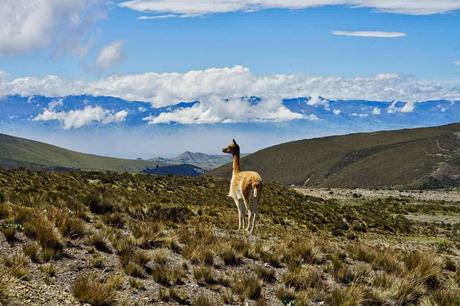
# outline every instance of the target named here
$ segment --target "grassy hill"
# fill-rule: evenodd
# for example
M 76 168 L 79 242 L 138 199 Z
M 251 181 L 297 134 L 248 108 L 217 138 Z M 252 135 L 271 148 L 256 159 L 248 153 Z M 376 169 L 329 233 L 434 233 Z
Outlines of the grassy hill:
M 286 184 L 327 187 L 365 187 L 438 188 L 460 186 L 460 124 L 445 125 L 447 126 L 352 134 L 343 136 L 336 136 L 290 142 L 263 149 L 242 159 L 242 169 L 258 170 L 266 181 L 276 181 Z M 229 177 L 231 172 L 231 164 L 212 170 L 209 174 L 225 177 Z
M 139 172 L 148 167 L 153 167 L 159 163 L 150 161 L 113 158 L 81 153 L 65 149 L 55 146 L 39 142 L 21 138 L 0 134 L 0 166 L 7 168 L 15 168 L 20 166 L 29 168 L 40 169 L 57 169 L 61 168 L 80 169 L 105 170 L 116 171 Z

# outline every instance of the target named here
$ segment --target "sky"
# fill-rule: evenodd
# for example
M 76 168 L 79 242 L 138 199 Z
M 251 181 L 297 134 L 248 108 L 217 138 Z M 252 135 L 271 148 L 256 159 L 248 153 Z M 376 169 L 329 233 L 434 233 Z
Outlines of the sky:
M 312 121 L 311 114 L 299 115 L 282 106 L 282 99 L 306 96 L 348 100 L 357 99 L 377 101 L 405 101 L 409 110 L 414 103 L 433 99 L 460 100 L 460 0 L 192 0 L 65 0 L 1 0 L 0 5 L 0 96 L 18 94 L 23 96 L 38 95 L 53 97 L 83 94 L 114 96 L 130 101 L 140 101 L 156 107 L 166 107 L 184 101 L 200 101 L 200 105 L 190 109 L 167 112 L 154 116 L 147 116 L 145 121 L 152 133 L 156 132 L 152 125 L 177 124 L 184 125 L 183 130 L 192 130 L 199 125 L 202 133 L 209 133 L 208 151 L 219 142 L 219 134 L 229 136 L 242 124 L 262 122 L 273 127 L 281 122 L 303 119 Z M 79 134 L 63 125 L 40 132 L 24 131 L 23 135 L 88 151 L 92 148 L 65 142 L 64 138 Z M 249 148 L 253 150 L 282 141 L 327 133 L 291 134 L 292 126 L 277 129 L 278 133 L 271 138 L 262 132 L 242 135 L 250 142 L 252 136 L 265 140 Z M 87 115 L 84 104 L 72 111 L 59 112 L 49 107 L 32 119 L 45 121 Z M 98 125 L 90 126 L 96 134 L 100 125 L 123 121 L 127 114 L 100 109 L 90 111 L 101 118 Z M 166 133 L 161 137 L 165 147 L 161 152 L 144 150 L 138 155 L 172 154 L 188 148 L 170 142 Z M 128 155 L 116 151 L 119 147 L 113 134 L 102 138 L 111 139 L 111 155 Z M 239 101 L 246 96 L 262 97 L 262 102 L 256 105 Z M 142 132 L 129 130 L 141 139 L 150 133 L 143 128 Z M 0 132 L 11 131 L 11 126 L 0 125 Z M 73 138 L 76 143 L 85 138 L 83 132 Z M 178 133 L 174 138 L 188 137 Z

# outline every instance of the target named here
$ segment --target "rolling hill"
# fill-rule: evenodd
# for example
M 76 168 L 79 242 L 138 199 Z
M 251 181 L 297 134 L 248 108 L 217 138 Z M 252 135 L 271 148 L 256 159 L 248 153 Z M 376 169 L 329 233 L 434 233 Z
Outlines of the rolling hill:
M 195 176 L 200 175 L 205 171 L 199 167 L 192 165 L 178 162 L 174 163 L 169 163 L 165 160 L 136 160 L 115 158 L 81 153 L 40 142 L 30 140 L 3 134 L 0 134 L 0 168 L 12 169 L 22 167 L 37 170 L 52 170 L 63 171 L 77 169 L 85 170 L 108 171 L 139 173 L 145 173 L 161 175 L 176 175 Z
M 231 156 L 227 155 L 211 155 L 203 153 L 197 152 L 191 152 L 187 151 L 174 158 L 166 158 L 160 157 L 152 159 L 152 161 L 174 165 L 183 164 L 188 164 L 196 166 L 201 168 L 205 170 L 210 170 L 224 165 L 231 162 Z
M 402 188 L 423 188 L 428 189 L 460 186 L 460 123 L 445 126 L 354 134 L 296 141 L 278 145 L 261 150 L 242 159 L 242 169 L 258 170 L 266 181 L 276 181 L 286 184 L 291 184 L 310 187 L 354 187 L 377 188 L 389 187 Z M 209 172 L 209 175 L 230 177 L 232 165 L 228 164 Z

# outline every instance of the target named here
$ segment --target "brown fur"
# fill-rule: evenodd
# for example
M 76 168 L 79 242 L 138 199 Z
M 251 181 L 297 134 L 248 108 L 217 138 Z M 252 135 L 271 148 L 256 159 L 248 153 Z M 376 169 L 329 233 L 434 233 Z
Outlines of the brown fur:
M 255 224 L 255 220 L 258 210 L 258 202 L 262 193 L 262 186 L 263 186 L 261 177 L 257 172 L 251 171 L 240 171 L 240 148 L 234 139 L 233 143 L 223 149 L 224 153 L 232 154 L 233 158 L 233 172 L 230 187 L 229 196 L 233 198 L 238 209 L 239 221 L 239 229 L 244 228 L 244 218 L 248 213 L 248 223 L 246 229 L 251 232 L 254 230 Z

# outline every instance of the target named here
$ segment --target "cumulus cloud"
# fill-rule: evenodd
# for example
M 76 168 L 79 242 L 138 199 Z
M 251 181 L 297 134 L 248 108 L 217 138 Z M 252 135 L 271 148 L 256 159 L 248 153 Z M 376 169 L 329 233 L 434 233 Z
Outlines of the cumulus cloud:
M 282 105 L 279 100 L 273 99 L 264 99 L 257 104 L 253 104 L 247 99 L 223 99 L 216 96 L 212 96 L 201 100 L 191 108 L 182 108 L 172 112 L 161 113 L 159 116 L 149 116 L 143 119 L 150 124 L 170 123 L 191 124 L 233 123 L 240 122 L 282 122 L 296 119 L 319 120 L 315 115 L 305 115 L 292 112 Z
M 76 52 L 81 46 L 81 40 L 87 33 L 95 21 L 102 17 L 107 0 L 44 0 L 40 1 L 24 0 L 2 0 L 0 12 L 0 55 L 10 54 L 14 54 L 18 52 L 25 52 L 49 46 L 53 46 L 54 52 L 61 52 L 69 49 Z
M 56 112 L 52 109 L 45 109 L 44 112 L 32 119 L 35 121 L 51 121 L 55 120 L 61 122 L 64 129 L 69 129 L 78 128 L 95 123 L 107 124 L 115 122 L 121 122 L 125 120 L 129 112 L 123 110 L 116 113 L 111 112 L 102 108 L 98 106 L 87 106 L 83 109 L 79 110 L 72 110 L 68 112 Z
M 356 77 L 352 78 L 311 76 L 302 74 L 284 74 L 268 75 L 259 77 L 253 75 L 248 68 L 240 66 L 223 68 L 213 68 L 182 73 L 148 73 L 116 76 L 111 76 L 103 79 L 90 82 L 75 80 L 68 80 L 55 76 L 47 76 L 42 78 L 28 77 L 10 80 L 0 79 L 0 95 L 17 94 L 26 96 L 35 95 L 58 96 L 85 94 L 114 96 L 129 100 L 149 102 L 156 106 L 165 106 L 184 101 L 193 101 L 205 99 L 212 96 L 228 99 L 255 96 L 267 99 L 275 99 L 280 100 L 287 98 L 310 96 L 314 97 L 308 103 L 327 103 L 327 100 L 321 100 L 319 96 L 332 100 L 362 99 L 380 101 L 390 101 L 394 100 L 409 101 L 419 101 L 440 99 L 453 100 L 460 100 L 460 80 L 456 79 L 441 81 L 419 80 L 414 77 L 394 74 L 381 74 L 371 77 Z
M 352 7 L 363 7 L 372 8 L 384 12 L 403 14 L 420 15 L 427 15 L 444 13 L 460 9 L 460 2 L 457 0 L 390 0 L 383 1 L 379 0 L 241 0 L 237 1 L 229 0 L 198 0 L 194 1 L 184 0 L 167 1 L 163 0 L 130 0 L 123 1 L 118 5 L 137 11 L 162 15 L 167 14 L 180 17 L 184 15 L 189 16 L 196 16 L 208 14 L 234 12 L 240 11 L 247 12 L 265 9 L 275 8 L 296 9 L 302 9 L 314 7 L 333 5 L 344 5 Z
M 96 62 L 97 67 L 102 68 L 100 69 L 105 69 L 109 68 L 115 64 L 119 63 L 122 60 L 123 56 L 123 50 L 124 42 L 122 41 L 114 41 L 101 49 L 97 57 Z
M 337 36 L 343 36 L 360 37 L 381 38 L 398 38 L 407 36 L 406 33 L 400 32 L 394 32 L 372 31 L 333 31 L 333 34 Z
M 162 107 L 185 101 L 201 101 L 195 106 L 161 114 L 157 117 L 148 117 L 144 120 L 153 124 L 171 122 L 188 123 L 242 122 L 255 121 L 286 121 L 296 119 L 319 120 L 306 114 L 293 113 L 283 106 L 282 100 L 287 98 L 310 97 L 305 103 L 331 111 L 329 100 L 350 100 L 393 101 L 411 101 L 404 104 L 395 102 L 386 110 L 390 113 L 399 112 L 413 112 L 417 101 L 442 99 L 449 100 L 460 100 L 460 79 L 439 81 L 419 80 L 413 77 L 387 73 L 369 77 L 344 78 L 340 77 L 318 77 L 299 74 L 283 74 L 260 76 L 254 76 L 248 68 L 240 66 L 223 68 L 213 68 L 182 73 L 153 73 L 113 76 L 91 82 L 63 79 L 56 76 L 47 76 L 42 78 L 28 77 L 9 80 L 0 78 L 0 95 L 17 94 L 25 96 L 40 95 L 55 97 L 84 94 L 113 96 L 132 101 L 139 101 L 150 103 L 156 107 Z M 57 113 L 49 108 L 47 116 L 60 118 L 63 123 L 69 114 Z M 262 99 L 256 103 L 246 97 L 254 96 Z M 377 115 L 378 110 L 374 109 L 371 114 Z M 336 115 L 341 114 L 335 110 Z

